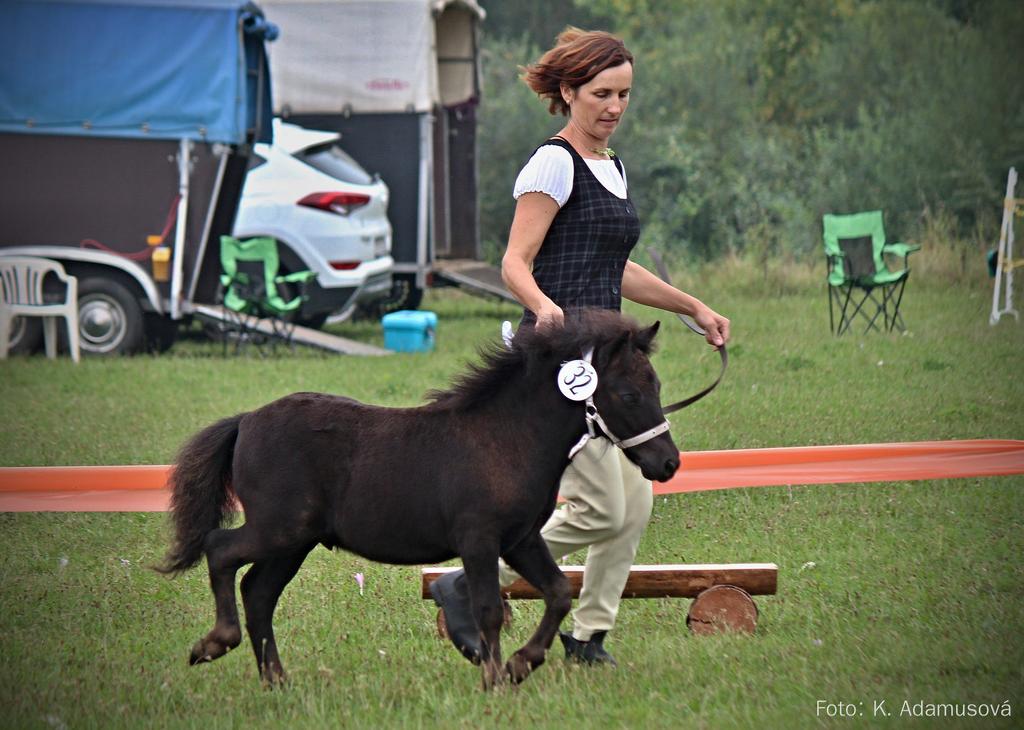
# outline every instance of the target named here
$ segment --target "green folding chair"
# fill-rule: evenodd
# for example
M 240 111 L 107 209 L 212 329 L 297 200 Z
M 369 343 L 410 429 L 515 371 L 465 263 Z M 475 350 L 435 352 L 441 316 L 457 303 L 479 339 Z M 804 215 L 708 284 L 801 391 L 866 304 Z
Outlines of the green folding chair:
M 290 345 L 294 331 L 293 318 L 307 298 L 303 290 L 306 283 L 315 276 L 315 272 L 303 271 L 279 275 L 279 257 L 275 239 L 267 237 L 254 238 L 243 241 L 230 236 L 221 236 L 220 245 L 222 303 L 228 316 L 229 329 L 237 333 L 239 346 L 246 342 L 253 342 L 258 345 L 269 337 L 271 341 L 282 340 Z M 288 299 L 282 296 L 281 285 L 291 285 L 298 289 L 298 294 Z
M 897 327 L 902 331 L 906 328 L 899 310 L 910 271 L 906 262 L 910 254 L 920 249 L 920 244 L 886 243 L 882 211 L 868 211 L 845 215 L 823 215 L 823 237 L 828 270 L 830 330 L 838 336 L 849 330 L 858 315 L 868 322 L 864 332 L 880 330 L 877 323 L 881 316 L 884 330 L 890 332 Z M 886 262 L 886 256 L 902 257 L 902 268 L 890 269 Z M 838 323 L 833 311 L 838 309 Z

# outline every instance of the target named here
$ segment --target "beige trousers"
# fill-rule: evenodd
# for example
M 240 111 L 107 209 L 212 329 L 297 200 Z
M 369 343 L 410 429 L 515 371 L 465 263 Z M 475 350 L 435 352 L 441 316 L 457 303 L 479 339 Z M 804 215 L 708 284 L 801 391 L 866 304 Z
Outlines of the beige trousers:
M 591 439 L 574 458 L 562 476 L 559 492 L 565 503 L 559 506 L 542 529 L 541 534 L 556 561 L 584 547 L 588 548 L 580 598 L 573 614 L 574 624 L 573 634 L 576 639 L 586 642 L 595 632 L 613 629 L 622 593 L 644 530 L 650 518 L 653 502 L 652 484 L 626 456 L 606 438 Z M 506 587 L 520 577 L 501 561 L 499 576 L 501 584 Z

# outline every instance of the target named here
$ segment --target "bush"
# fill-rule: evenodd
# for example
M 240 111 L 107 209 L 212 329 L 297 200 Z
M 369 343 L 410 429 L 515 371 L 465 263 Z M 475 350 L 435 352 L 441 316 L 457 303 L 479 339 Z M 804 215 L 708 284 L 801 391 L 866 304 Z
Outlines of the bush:
M 996 240 L 1007 168 L 1024 168 L 1024 87 L 1012 77 L 1024 65 L 1024 5 L 1013 2 L 858 2 L 751 0 L 696 1 L 592 0 L 582 20 L 607 17 L 606 28 L 623 36 L 637 58 L 632 106 L 613 142 L 627 166 L 631 190 L 644 224 L 643 245 L 653 245 L 693 261 L 732 257 L 753 261 L 764 274 L 775 261 L 819 259 L 822 214 L 883 208 L 889 234 L 905 240 L 942 239 L 964 273 L 981 242 Z M 510 192 L 516 173 L 534 148 L 561 125 L 518 79 L 517 66 L 534 61 L 552 39 L 510 30 L 508 17 L 502 31 L 486 37 L 480 150 L 482 235 L 485 247 L 495 259 L 503 251 L 514 206 Z

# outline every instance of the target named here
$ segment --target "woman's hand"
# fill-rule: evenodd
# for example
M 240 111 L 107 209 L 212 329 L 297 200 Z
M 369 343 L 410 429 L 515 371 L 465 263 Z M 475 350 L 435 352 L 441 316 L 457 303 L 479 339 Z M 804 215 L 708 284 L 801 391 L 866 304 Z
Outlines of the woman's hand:
M 556 327 L 562 327 L 564 324 L 564 314 L 562 309 L 548 298 L 538 309 L 535 313 L 537 320 L 537 328 Z
M 695 321 L 705 332 L 705 336 L 708 343 L 716 347 L 723 346 L 730 338 L 730 320 L 720 315 L 705 305 L 701 305 L 693 315 Z
M 638 303 L 672 312 L 692 316 L 696 323 L 704 330 L 707 342 L 713 346 L 720 347 L 728 341 L 730 336 L 730 321 L 705 305 L 699 299 L 679 290 L 632 261 L 627 261 L 623 274 L 622 293 L 624 297 Z

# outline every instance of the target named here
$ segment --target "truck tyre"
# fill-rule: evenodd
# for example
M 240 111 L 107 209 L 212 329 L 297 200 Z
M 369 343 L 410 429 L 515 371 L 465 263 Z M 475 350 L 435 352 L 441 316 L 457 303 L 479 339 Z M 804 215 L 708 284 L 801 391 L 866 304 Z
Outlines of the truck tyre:
M 8 355 L 30 355 L 39 349 L 42 339 L 42 319 L 37 317 L 25 317 L 19 316 L 12 319 L 8 347 Z
M 144 343 L 143 311 L 132 292 L 119 282 L 106 278 L 90 277 L 79 280 L 78 295 L 80 345 L 82 353 L 93 356 L 106 356 L 132 354 L 140 350 Z
M 299 309 L 281 316 L 283 320 L 297 325 L 314 329 L 318 329 L 322 327 L 328 317 L 327 313 L 319 314 L 315 314 L 309 317 L 303 317 L 300 313 L 303 307 L 299 307 Z M 300 293 L 298 285 L 283 282 L 275 284 L 275 288 L 279 297 L 286 302 L 290 301 Z M 278 275 L 285 276 L 293 272 L 284 268 L 281 268 Z

